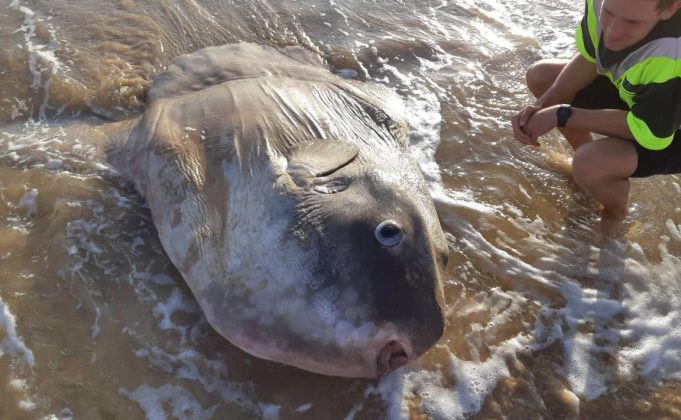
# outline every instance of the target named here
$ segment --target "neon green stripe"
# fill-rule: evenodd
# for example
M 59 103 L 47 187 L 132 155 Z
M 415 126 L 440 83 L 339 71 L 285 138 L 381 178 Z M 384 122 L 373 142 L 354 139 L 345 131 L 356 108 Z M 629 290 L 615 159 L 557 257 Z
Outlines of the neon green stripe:
M 595 13 L 593 4 L 593 0 L 588 0 L 588 12 L 587 23 L 589 35 L 594 46 L 595 51 L 598 51 L 599 42 L 598 18 Z
M 587 29 L 589 33 L 585 36 L 589 36 L 596 52 L 598 49 L 598 37 L 597 18 L 594 12 L 593 0 L 587 0 L 586 5 L 587 10 L 585 10 L 587 18 Z M 594 63 L 596 62 L 596 58 L 587 52 L 584 41 L 585 34 L 583 32 L 581 22 L 577 25 L 577 29 L 575 35 L 577 49 L 584 58 L 588 61 Z
M 669 57 L 650 57 L 630 67 L 623 75 L 634 86 L 643 84 L 658 83 L 663 83 L 668 81 L 673 78 L 681 76 L 681 59 L 677 59 Z
M 586 60 L 592 63 L 596 64 L 596 59 L 588 53 L 584 44 L 583 37 L 583 33 L 582 29 L 581 24 L 577 26 L 577 30 L 575 35 L 576 45 L 579 52 Z
M 670 145 L 674 137 L 674 134 L 664 138 L 656 137 L 650 130 L 645 122 L 635 116 L 632 112 L 628 112 L 627 117 L 627 124 L 635 139 L 640 145 L 647 149 L 654 150 L 661 150 Z

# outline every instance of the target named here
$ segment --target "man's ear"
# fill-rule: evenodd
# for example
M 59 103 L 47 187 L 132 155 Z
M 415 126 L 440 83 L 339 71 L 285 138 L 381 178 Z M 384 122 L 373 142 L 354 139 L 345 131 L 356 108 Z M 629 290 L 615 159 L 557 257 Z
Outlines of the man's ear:
M 681 8 L 681 0 L 677 0 L 669 6 L 661 11 L 660 15 L 660 19 L 662 20 L 666 20 L 674 16 Z

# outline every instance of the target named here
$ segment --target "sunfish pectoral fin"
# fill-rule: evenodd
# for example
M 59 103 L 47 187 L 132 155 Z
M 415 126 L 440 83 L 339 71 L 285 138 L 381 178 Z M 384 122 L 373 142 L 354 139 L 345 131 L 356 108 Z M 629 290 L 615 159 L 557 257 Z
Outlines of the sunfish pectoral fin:
M 357 157 L 359 150 L 356 144 L 344 141 L 316 139 L 297 144 L 290 149 L 287 154 L 288 161 L 287 172 L 298 186 L 309 185 L 312 178 L 323 177 L 331 174 L 347 165 Z

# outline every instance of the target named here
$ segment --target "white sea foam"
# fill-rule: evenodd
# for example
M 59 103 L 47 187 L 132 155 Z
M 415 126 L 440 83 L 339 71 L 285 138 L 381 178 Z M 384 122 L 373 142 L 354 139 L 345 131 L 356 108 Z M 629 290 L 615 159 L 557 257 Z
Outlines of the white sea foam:
M 282 406 L 275 404 L 268 404 L 260 403 L 259 406 L 261 415 L 264 420 L 279 420 L 279 412 Z
M 9 387 L 22 395 L 22 399 L 17 402 L 17 407 L 22 410 L 27 411 L 32 411 L 36 406 L 35 401 L 28 395 L 29 391 L 29 385 L 27 379 L 23 376 L 35 366 L 35 359 L 32 351 L 25 344 L 19 335 L 16 329 L 16 318 L 10 311 L 8 305 L 4 302 L 0 295 L 0 358 L 9 357 L 12 374 L 9 378 Z
M 22 366 L 34 367 L 35 359 L 33 353 L 24 343 L 17 332 L 16 327 L 16 319 L 9 309 L 8 305 L 0 298 L 0 331 L 2 339 L 0 342 L 0 358 L 6 354 L 10 356 L 14 364 L 18 364 Z
M 25 193 L 22 197 L 19 202 L 19 206 L 23 208 L 27 209 L 28 216 L 31 217 L 36 215 L 38 211 L 37 201 L 38 191 L 37 189 L 32 189 Z
M 438 165 L 435 160 L 435 152 L 440 142 L 440 136 L 439 136 L 441 121 L 440 104 L 436 95 L 427 91 L 420 91 L 408 98 L 407 105 L 408 124 L 410 128 L 409 137 L 411 152 L 418 163 L 422 173 L 428 182 L 435 187 L 441 184 L 440 170 Z
M 535 326 L 528 336 L 529 340 L 522 340 L 507 349 L 512 353 L 516 351 L 540 350 L 558 340 L 562 345 L 565 359 L 563 373 L 574 393 L 585 399 L 594 399 L 609 391 L 611 383 L 641 379 L 656 383 L 660 380 L 681 380 L 681 335 L 676 327 L 681 321 L 681 289 L 677 281 L 681 276 L 681 258 L 668 250 L 680 246 L 679 226 L 671 221 L 666 222 L 669 233 L 660 243 L 661 263 L 650 262 L 638 244 L 611 241 L 597 247 L 566 238 L 554 242 L 545 240 L 550 228 L 542 224 L 534 225 L 518 219 L 515 223 L 522 224 L 531 237 L 511 242 L 514 248 L 546 256 L 530 266 L 501 245 L 489 242 L 472 227 L 462 220 L 453 220 L 448 216 L 448 226 L 453 226 L 459 239 L 469 244 L 468 248 L 475 251 L 478 265 L 483 271 L 513 279 L 516 284 L 526 284 L 540 296 L 543 292 L 558 293 L 566 300 L 565 306 L 559 309 L 543 308 Z M 430 389 L 428 395 L 441 395 L 436 402 L 424 400 L 425 406 L 437 413 L 440 407 L 449 407 L 446 411 L 465 414 L 467 404 L 451 398 L 444 390 Z M 615 367 L 603 365 L 602 354 L 609 354 L 616 359 Z M 593 279 L 593 284 L 581 285 L 576 279 L 584 276 Z M 464 383 L 477 380 L 463 376 Z M 497 366 L 494 371 L 503 372 L 503 367 Z M 494 211 L 487 217 L 497 217 Z M 437 383 L 436 378 L 430 378 L 431 383 Z M 479 364 L 476 369 L 485 369 Z M 458 391 L 452 394 L 463 395 Z
M 421 405 L 420 409 L 433 419 L 451 419 L 464 418 L 479 411 L 485 399 L 502 378 L 509 376 L 507 361 L 513 359 L 520 352 L 527 352 L 533 338 L 520 329 L 514 337 L 499 341 L 496 337 L 496 327 L 507 326 L 523 311 L 527 302 L 522 296 L 495 290 L 490 295 L 462 304 L 454 303 L 458 310 L 458 316 L 463 316 L 467 313 L 486 313 L 490 320 L 484 325 L 472 325 L 471 331 L 465 338 L 470 354 L 470 359 L 466 360 L 449 351 L 448 365 L 436 371 L 415 367 L 398 371 L 381 382 L 376 391 L 388 402 L 388 410 L 387 418 L 409 418 L 409 401 L 417 395 Z M 483 348 L 489 349 L 491 354 L 483 358 L 479 351 Z M 455 384 L 451 389 L 440 384 L 449 382 Z M 446 344 L 440 344 L 438 348 L 443 349 Z
M 294 410 L 294 413 L 299 414 L 301 414 L 306 412 L 310 410 L 314 405 L 315 404 L 309 403 L 301 405 Z
M 681 257 L 669 253 L 670 244 L 677 246 L 681 243 L 677 236 L 678 226 L 669 220 L 666 224 L 673 237 L 663 237 L 660 246 L 662 260 L 658 263 L 647 261 L 640 247 L 632 246 L 638 257 L 627 260 L 627 270 L 622 279 L 622 301 L 627 318 L 620 331 L 622 347 L 617 354 L 617 364 L 619 373 L 625 378 L 636 377 L 637 373 L 654 382 L 661 380 L 681 380 L 681 331 L 678 327 L 681 323 Z
M 159 301 L 155 306 L 153 311 L 154 315 L 162 318 L 159 325 L 162 330 L 176 330 L 180 335 L 182 345 L 194 326 L 181 326 L 172 321 L 172 315 L 178 312 L 191 313 L 199 313 L 199 308 L 194 299 L 186 299 L 180 290 L 175 287 L 166 301 Z
M 181 347 L 172 353 L 157 346 L 153 346 L 145 348 L 140 348 L 135 352 L 136 356 L 146 359 L 150 366 L 160 369 L 176 379 L 194 381 L 201 385 L 205 392 L 218 394 L 225 404 L 238 404 L 244 411 L 252 413 L 259 413 L 260 409 L 255 402 L 248 385 L 228 379 L 227 368 L 222 358 L 210 359 L 200 353 L 193 347 L 189 346 Z M 134 330 L 128 327 L 124 332 L 131 335 L 135 334 Z M 154 389 L 142 388 L 147 389 L 149 393 L 153 393 Z
M 248 385 L 231 380 L 222 356 L 218 354 L 211 358 L 200 353 L 195 347 L 196 339 L 201 335 L 199 331 L 206 328 L 206 321 L 203 317 L 187 326 L 175 322 L 174 313 L 195 313 L 199 311 L 195 301 L 186 298 L 167 275 L 144 272 L 136 272 L 134 276 L 135 291 L 141 302 L 156 302 L 153 312 L 159 319 L 159 327 L 164 330 L 178 331 L 181 337 L 172 339 L 174 344 L 169 348 L 164 348 L 148 343 L 146 337 L 137 335 L 133 326 L 124 327 L 123 333 L 138 338 L 142 347 L 135 351 L 136 356 L 147 360 L 148 364 L 167 373 L 170 377 L 186 381 L 194 381 L 200 385 L 206 393 L 217 394 L 225 404 L 238 404 L 245 412 L 260 413 L 262 408 L 255 403 Z M 158 418 L 154 417 L 172 395 L 182 395 L 183 404 L 191 408 L 196 415 L 212 414 L 214 407 L 199 410 L 190 394 L 184 389 L 169 385 L 159 388 L 152 388 L 146 385 L 142 385 L 133 392 L 121 390 L 124 395 L 139 402 L 147 414 L 147 418 Z M 165 300 L 152 290 L 160 287 L 170 294 Z
M 55 415 L 55 414 L 48 415 L 40 418 L 39 420 L 73 420 L 74 414 L 74 413 L 70 408 L 66 407 L 65 408 L 61 410 L 59 414 Z
M 24 6 L 18 1 L 13 1 L 9 7 L 19 10 L 24 16 L 24 21 L 22 26 L 17 30 L 24 33 L 24 39 L 25 47 L 29 53 L 29 61 L 28 59 L 29 70 L 33 76 L 32 88 L 37 90 L 42 89 L 44 93 L 42 102 L 39 107 L 39 117 L 41 121 L 46 120 L 49 103 L 49 92 L 52 81 L 48 78 L 44 78 L 45 75 L 49 76 L 50 72 L 56 72 L 62 70 L 62 65 L 57 56 L 56 53 L 60 47 L 54 27 L 46 20 L 36 16 L 35 12 L 28 7 Z M 40 21 L 49 34 L 50 38 L 49 42 L 45 44 L 39 43 L 36 33 L 36 22 Z M 12 120 L 22 114 L 20 108 L 13 108 Z M 28 109 L 25 105 L 23 111 Z
M 144 412 L 147 420 L 164 420 L 171 416 L 175 418 L 190 418 L 199 420 L 212 418 L 214 413 L 218 405 L 204 409 L 191 393 L 181 386 L 165 384 L 158 388 L 154 388 L 148 385 L 141 385 L 133 391 L 129 391 L 125 389 L 120 389 L 119 393 L 138 403 Z M 166 412 L 164 407 L 168 407 L 170 412 Z
M 91 333 L 91 338 L 96 339 L 99 334 L 101 330 L 99 323 L 101 316 L 101 309 L 97 306 L 95 306 L 95 319 L 90 329 Z
M 45 164 L 46 169 L 55 170 L 61 169 L 63 165 L 63 161 L 60 159 L 49 158 Z

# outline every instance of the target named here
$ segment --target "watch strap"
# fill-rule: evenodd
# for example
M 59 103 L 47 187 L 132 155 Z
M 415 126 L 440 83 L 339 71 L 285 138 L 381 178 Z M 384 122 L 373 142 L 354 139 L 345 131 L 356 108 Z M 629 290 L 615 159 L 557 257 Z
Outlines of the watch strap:
M 557 120 L 557 127 L 562 128 L 566 126 L 568 120 L 572 115 L 572 106 L 568 104 L 563 104 L 559 106 L 556 112 Z

